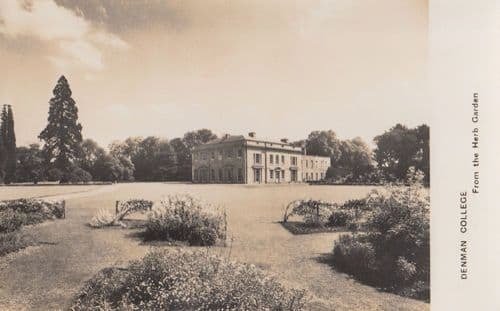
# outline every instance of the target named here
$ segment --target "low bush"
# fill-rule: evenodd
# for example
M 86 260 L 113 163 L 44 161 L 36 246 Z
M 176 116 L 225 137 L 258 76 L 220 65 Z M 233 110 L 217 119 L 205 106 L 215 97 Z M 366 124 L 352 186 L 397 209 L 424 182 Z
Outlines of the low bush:
M 55 202 L 37 199 L 19 199 L 15 200 L 0 201 L 0 232 L 11 232 L 17 230 L 22 226 L 40 223 L 46 220 L 64 217 L 65 209 L 63 202 Z
M 109 268 L 103 270 L 85 284 L 74 301 L 71 310 L 225 310 L 303 310 L 306 300 L 304 291 L 292 290 L 287 289 L 274 278 L 254 266 L 230 261 L 203 251 L 187 251 L 183 250 L 171 251 L 162 250 L 149 253 L 142 260 L 133 262 L 125 269 Z
M 351 274 L 361 280 L 397 293 L 425 300 L 429 299 L 430 266 L 429 221 L 429 210 L 430 204 L 428 195 L 423 190 L 423 175 L 410 170 L 409 177 L 409 186 L 389 186 L 382 191 L 374 190 L 368 195 L 366 202 L 371 210 L 364 225 L 365 233 L 340 237 L 336 242 L 333 252 L 333 264 L 340 270 Z
M 336 209 L 338 210 L 333 210 L 329 217 L 328 218 L 328 222 L 325 224 L 330 227 L 344 227 L 355 218 L 355 215 L 353 211 L 342 209 Z
M 154 205 L 151 211 L 148 215 L 148 219 L 145 226 L 144 236 L 146 240 L 167 240 L 183 241 L 187 242 L 191 245 L 205 246 L 214 245 L 219 241 L 225 241 L 226 237 L 226 217 L 225 212 L 212 206 L 203 203 L 190 195 L 171 195 Z
M 32 245 L 36 245 L 37 243 L 33 237 L 23 232 L 19 231 L 11 231 L 13 232 L 0 233 L 0 256 L 3 256 L 9 253 L 14 252 Z

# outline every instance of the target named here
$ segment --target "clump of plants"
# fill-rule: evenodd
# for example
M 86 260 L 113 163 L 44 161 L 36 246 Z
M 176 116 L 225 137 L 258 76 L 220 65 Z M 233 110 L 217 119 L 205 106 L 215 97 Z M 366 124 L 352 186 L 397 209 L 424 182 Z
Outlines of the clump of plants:
M 74 301 L 71 310 L 225 310 L 303 310 L 306 302 L 305 291 L 291 290 L 284 287 L 274 278 L 255 266 L 231 261 L 204 251 L 166 250 L 149 252 L 142 260 L 132 262 L 127 268 L 109 268 L 103 270 L 85 284 Z
M 337 208 L 337 204 L 328 202 L 327 201 L 308 199 L 304 199 L 302 200 L 297 200 L 290 202 L 287 206 L 285 210 L 283 222 L 287 222 L 290 217 L 296 216 L 300 216 L 305 224 L 311 226 L 324 226 L 327 222 L 330 215 L 333 210 Z
M 430 222 L 429 212 L 430 204 L 429 197 L 423 188 L 423 174 L 410 169 L 406 186 L 402 185 L 395 185 L 389 186 L 382 190 L 373 190 L 366 198 L 367 205 L 371 210 L 364 225 L 363 232 L 350 235 L 343 235 L 336 241 L 333 251 L 333 263 L 337 269 L 351 274 L 357 278 L 368 283 L 402 295 L 427 300 L 429 299 L 430 267 L 429 220 Z
M 151 210 L 153 202 L 149 200 L 139 199 L 129 199 L 131 200 L 117 202 L 115 214 L 107 210 L 103 209 L 99 210 L 89 223 L 90 226 L 94 228 L 99 228 L 107 226 L 118 226 L 123 225 L 122 220 L 127 216 L 133 213 L 145 213 Z
M 0 201 L 0 232 L 10 232 L 18 230 L 21 226 L 36 224 L 50 219 L 63 218 L 65 213 L 65 205 L 60 201 L 50 201 L 35 199 L 18 199 L 16 200 L 12 200 Z
M 151 211 L 148 215 L 148 219 L 145 226 L 144 239 L 149 240 L 180 241 L 186 242 L 190 245 L 207 246 L 214 245 L 220 242 L 225 242 L 227 231 L 226 215 L 224 210 L 203 202 L 190 195 L 170 195 L 154 205 Z
M 59 218 L 63 218 L 65 214 L 65 207 L 63 201 L 51 201 L 36 199 L 19 199 L 15 200 L 10 200 L 0 201 L 0 256 L 36 244 L 35 239 L 24 232 L 20 232 L 23 226 L 41 223 L 47 220 Z

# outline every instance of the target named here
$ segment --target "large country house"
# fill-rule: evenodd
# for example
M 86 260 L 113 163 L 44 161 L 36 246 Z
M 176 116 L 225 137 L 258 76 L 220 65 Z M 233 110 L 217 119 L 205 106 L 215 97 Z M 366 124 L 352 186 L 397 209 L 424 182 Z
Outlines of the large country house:
M 326 172 L 330 165 L 330 157 L 305 155 L 305 148 L 292 146 L 286 139 L 274 141 L 257 138 L 253 131 L 248 136 L 238 135 L 226 135 L 208 142 L 195 148 L 192 154 L 192 180 L 196 183 L 239 183 L 250 184 L 273 183 L 291 183 L 321 180 L 325 178 Z

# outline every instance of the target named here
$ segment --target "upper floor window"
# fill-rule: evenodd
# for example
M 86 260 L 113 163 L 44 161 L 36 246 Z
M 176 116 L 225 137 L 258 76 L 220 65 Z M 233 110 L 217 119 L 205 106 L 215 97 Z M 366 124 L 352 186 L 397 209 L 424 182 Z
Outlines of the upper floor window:
M 276 164 L 280 163 L 279 162 L 279 155 L 277 155 L 275 156 Z
M 203 152 L 202 155 L 202 160 L 206 160 L 207 159 L 207 155 L 206 152 Z
M 214 160 L 215 158 L 215 151 L 212 151 L 211 154 L 211 159 Z
M 273 161 L 274 158 L 272 154 L 269 155 L 269 160 L 270 164 L 273 164 L 274 160 Z
M 283 154 L 281 157 L 281 162 L 284 163 L 285 163 L 285 157 Z
M 239 158 L 241 158 L 243 155 L 243 151 L 240 147 L 240 150 L 239 148 L 237 153 Z
M 254 163 L 260 164 L 261 162 L 261 154 L 257 153 L 255 154 L 254 155 Z
M 293 156 L 291 158 L 291 165 L 297 165 L 297 157 Z

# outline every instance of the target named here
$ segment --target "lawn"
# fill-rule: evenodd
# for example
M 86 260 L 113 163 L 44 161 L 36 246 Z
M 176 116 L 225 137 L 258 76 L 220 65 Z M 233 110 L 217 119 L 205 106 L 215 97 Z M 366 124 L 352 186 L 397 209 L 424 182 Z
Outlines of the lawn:
M 105 267 L 125 265 L 127 261 L 141 257 L 152 247 L 169 247 L 142 243 L 130 229 L 110 228 L 94 230 L 85 225 L 100 208 L 114 210 L 114 201 L 135 198 L 158 200 L 165 194 L 190 193 L 214 204 L 225 205 L 228 214 L 229 248 L 213 248 L 211 252 L 226 253 L 231 252 L 231 257 L 240 261 L 256 264 L 276 275 L 285 285 L 307 289 L 313 296 L 309 309 L 322 310 L 428 310 L 430 304 L 382 292 L 353 280 L 346 275 L 337 272 L 321 261 L 332 250 L 334 241 L 340 233 L 336 232 L 305 235 L 293 235 L 281 226 L 284 206 L 292 200 L 309 197 L 339 202 L 364 196 L 371 187 L 355 186 L 315 186 L 301 185 L 283 186 L 201 185 L 166 183 L 134 183 L 105 186 L 51 186 L 29 187 L 0 187 L 0 198 L 7 199 L 28 196 L 52 196 L 66 199 L 66 218 L 30 228 L 44 244 L 0 259 L 0 309 L 63 309 L 68 307 L 72 298 L 86 280 Z

